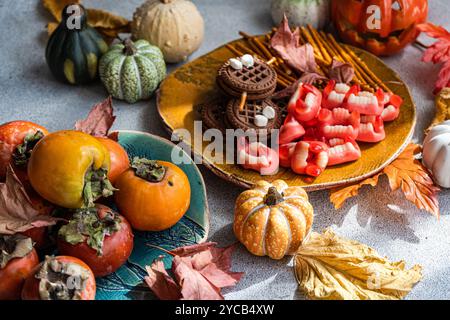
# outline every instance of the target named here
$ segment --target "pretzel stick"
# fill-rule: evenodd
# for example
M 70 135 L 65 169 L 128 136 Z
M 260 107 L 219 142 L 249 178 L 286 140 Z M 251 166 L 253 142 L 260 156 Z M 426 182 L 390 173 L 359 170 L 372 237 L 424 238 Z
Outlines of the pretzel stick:
M 305 27 L 300 27 L 301 33 L 307 41 L 309 43 L 313 46 L 314 50 L 316 53 L 320 58 L 320 59 L 324 60 L 324 56 L 323 58 L 320 48 L 317 45 L 314 40 L 308 32 Z
M 359 74 L 364 83 L 365 82 L 374 88 L 377 88 L 378 86 L 374 80 L 364 72 L 364 71 L 358 64 L 354 63 L 352 63 L 353 66 L 355 70 L 355 74 Z M 329 41 L 330 39 L 330 44 L 338 51 L 343 60 L 351 63 L 352 60 L 348 55 L 337 42 L 334 37 L 330 34 L 327 34 Z
M 237 56 L 242 56 L 243 54 L 243 53 L 236 49 L 236 48 L 229 44 L 227 44 L 226 47 L 228 49 L 234 54 Z
M 320 50 L 325 62 L 330 63 L 332 62 L 332 59 L 328 53 L 324 45 L 321 44 L 320 37 L 316 29 L 312 28 L 312 26 L 308 24 L 307 27 L 312 37 L 315 41 Z
M 239 107 L 239 111 L 243 111 L 244 107 L 246 103 L 247 97 L 247 92 L 243 92 L 241 96 Z
M 347 46 L 343 46 L 344 49 L 355 62 L 355 64 L 358 64 L 369 76 L 373 78 L 378 85 L 386 91 L 388 92 L 392 92 L 389 87 L 387 87 L 385 83 L 374 74 L 365 63 L 365 62 L 360 59 L 361 58 L 357 56 L 353 50 Z

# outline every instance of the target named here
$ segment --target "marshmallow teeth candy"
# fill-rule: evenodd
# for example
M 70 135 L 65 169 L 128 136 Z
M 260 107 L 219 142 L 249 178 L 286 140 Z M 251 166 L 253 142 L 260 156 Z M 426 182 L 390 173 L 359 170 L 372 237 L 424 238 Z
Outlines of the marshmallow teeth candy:
M 265 117 L 270 120 L 274 119 L 276 115 L 276 113 L 275 109 L 270 106 L 266 106 L 263 110 L 262 112 Z
M 354 161 L 358 160 L 361 156 L 361 152 L 359 146 L 355 142 L 351 142 L 337 141 L 338 139 L 332 139 L 336 141 L 330 140 L 329 143 L 332 147 L 328 149 L 328 166 L 332 166 Z
M 234 69 L 237 70 L 241 70 L 243 67 L 243 63 L 237 59 L 233 58 L 229 59 L 230 66 Z
M 246 54 L 241 57 L 240 60 L 245 67 L 249 68 L 254 66 L 254 59 L 252 55 Z
M 256 115 L 254 120 L 254 124 L 258 127 L 266 127 L 268 124 L 268 118 L 266 116 L 262 115 Z
M 380 115 L 383 110 L 383 106 L 378 102 L 378 98 L 374 95 L 368 92 L 362 92 L 357 95 L 353 94 L 350 95 L 347 102 L 347 107 L 349 111 L 357 111 L 362 114 L 369 115 Z
M 348 84 L 343 83 L 339 83 L 335 85 L 335 92 L 339 93 L 340 94 L 345 94 L 350 90 L 350 86 L 346 85 Z

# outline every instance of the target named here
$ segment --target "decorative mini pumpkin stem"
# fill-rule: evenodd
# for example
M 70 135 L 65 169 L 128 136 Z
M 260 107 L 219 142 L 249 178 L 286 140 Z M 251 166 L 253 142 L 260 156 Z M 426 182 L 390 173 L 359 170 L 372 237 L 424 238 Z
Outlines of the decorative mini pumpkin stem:
M 137 53 L 137 49 L 133 42 L 130 38 L 128 38 L 123 41 L 123 44 L 125 47 L 123 52 L 128 56 L 132 56 L 136 54 Z
M 273 206 L 284 201 L 284 199 L 283 197 L 278 191 L 275 187 L 270 187 L 267 194 L 265 195 L 264 199 L 264 203 L 269 206 Z
M 135 171 L 135 175 L 149 182 L 155 182 L 153 183 L 159 182 L 163 180 L 167 170 L 167 168 L 161 165 L 155 160 L 150 160 L 148 159 L 135 157 L 132 162 L 131 166 Z

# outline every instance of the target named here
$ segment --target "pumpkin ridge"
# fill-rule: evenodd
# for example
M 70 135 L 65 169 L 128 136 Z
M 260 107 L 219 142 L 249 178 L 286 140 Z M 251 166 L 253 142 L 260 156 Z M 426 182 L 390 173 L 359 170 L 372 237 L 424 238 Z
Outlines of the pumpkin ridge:
M 119 75 L 117 76 L 119 77 L 118 84 L 119 84 L 118 88 L 119 92 L 118 95 L 120 99 L 124 99 L 124 93 L 122 85 L 122 79 L 123 73 L 122 75 L 124 64 L 125 64 L 126 56 L 122 56 L 121 59 L 120 66 L 118 72 Z
M 284 255 L 286 255 L 289 253 L 292 241 L 292 234 L 291 225 L 289 221 L 283 208 L 284 207 L 278 206 L 277 208 L 281 215 L 284 219 L 286 224 L 286 226 L 288 233 L 288 242 L 285 250 Z
M 137 81 L 136 88 L 137 92 L 137 96 L 140 97 L 142 96 L 142 91 L 143 93 L 142 86 L 142 82 L 141 80 L 140 71 L 137 65 L 135 58 L 135 56 L 132 56 L 130 60 L 132 61 L 132 64 L 135 70 L 135 74 Z
M 141 54 L 142 53 L 138 53 L 137 58 L 144 60 L 148 63 L 146 64 L 142 63 L 142 68 L 144 69 L 140 72 L 150 75 L 154 72 L 158 75 L 157 77 L 158 79 L 153 83 L 149 80 L 148 83 L 149 88 L 148 92 L 154 92 L 158 86 L 160 82 L 161 81 L 162 81 L 165 75 L 160 75 L 160 73 L 154 62 L 146 56 Z M 150 68 L 153 68 L 153 70 L 146 70 Z M 148 77 L 146 78 L 150 78 L 152 77 Z

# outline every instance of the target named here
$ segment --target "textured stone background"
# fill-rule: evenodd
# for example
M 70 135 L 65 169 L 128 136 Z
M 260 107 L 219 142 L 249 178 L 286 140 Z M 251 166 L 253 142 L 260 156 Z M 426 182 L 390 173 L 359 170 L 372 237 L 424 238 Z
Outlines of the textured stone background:
M 343 209 L 336 211 L 329 202 L 329 195 L 327 191 L 311 193 L 311 199 L 316 211 L 314 229 L 318 231 L 330 226 L 343 236 L 366 243 L 393 260 L 406 260 L 409 266 L 420 263 L 424 268 L 423 279 L 409 295 L 408 299 L 437 299 L 450 298 L 450 216 L 450 192 L 442 191 L 440 199 L 442 216 L 439 221 L 425 212 L 420 211 L 404 199 L 400 192 L 390 192 L 387 181 L 383 179 L 376 189 L 364 188 L 358 197 L 347 202 Z M 104 99 L 107 94 L 100 84 L 81 87 L 66 86 L 55 81 L 50 74 L 44 59 L 44 51 L 47 38 L 45 26 L 50 17 L 38 1 L 16 1 L 0 0 L 0 23 L 3 31 L 0 36 L 2 63 L 0 67 L 0 123 L 17 119 L 26 119 L 37 122 L 53 130 L 70 128 L 77 119 L 84 117 L 93 104 Z M 210 51 L 227 41 L 237 38 L 239 29 L 254 34 L 266 32 L 272 25 L 268 0 L 194 0 L 206 21 L 206 38 L 200 50 L 193 55 L 192 59 Z M 233 270 L 243 271 L 247 274 L 236 287 L 225 292 L 228 299 L 303 299 L 302 294 L 298 292 L 292 269 L 292 259 L 285 259 L 277 262 L 252 256 L 240 246 L 234 256 Z M 411 89 L 418 109 L 418 122 L 414 139 L 420 142 L 423 138 L 422 133 L 434 115 L 431 91 L 439 68 L 420 62 L 421 51 L 412 46 L 401 54 L 384 61 L 398 72 Z M 211 215 L 211 226 L 210 239 L 226 246 L 235 241 L 232 231 L 233 203 L 241 190 L 217 178 L 201 167 L 207 185 Z M 167 137 L 158 119 L 154 100 L 130 105 L 115 100 L 117 118 L 114 129 L 127 129 L 142 130 Z M 130 19 L 134 10 L 143 0 L 121 0 L 94 1 L 85 1 L 86 7 L 98 7 L 114 11 Z M 430 21 L 449 27 L 448 19 L 450 12 L 447 0 L 432 0 L 430 4 Z

